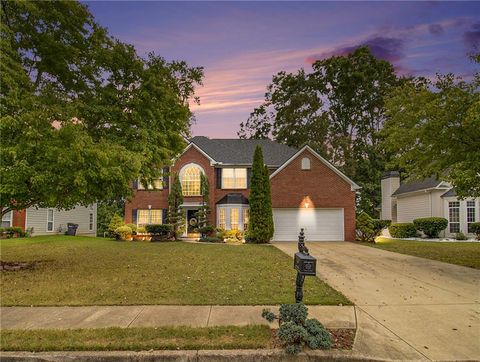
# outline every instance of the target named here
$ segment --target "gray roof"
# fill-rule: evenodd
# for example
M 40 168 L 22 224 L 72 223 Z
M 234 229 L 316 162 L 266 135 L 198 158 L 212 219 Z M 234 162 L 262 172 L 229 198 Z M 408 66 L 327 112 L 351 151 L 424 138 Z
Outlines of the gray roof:
M 295 154 L 298 150 L 294 148 L 284 145 L 268 139 L 212 139 L 202 136 L 196 136 L 191 139 L 191 141 L 214 160 L 221 163 L 239 165 L 248 165 L 252 164 L 253 157 L 256 146 L 260 145 L 262 148 L 264 163 L 269 166 L 278 167 L 284 163 Z
M 392 196 L 396 196 L 402 194 L 417 191 L 434 188 L 438 186 L 441 182 L 434 177 L 431 177 L 421 181 L 417 181 L 409 183 L 401 184 L 399 188 L 392 194 Z
M 249 204 L 248 200 L 245 196 L 240 193 L 230 193 L 226 195 L 223 198 L 217 202 L 217 204 Z
M 441 198 L 442 197 L 455 197 L 456 195 L 456 193 L 454 189 L 453 188 L 449 190 L 446 193 L 442 194 Z

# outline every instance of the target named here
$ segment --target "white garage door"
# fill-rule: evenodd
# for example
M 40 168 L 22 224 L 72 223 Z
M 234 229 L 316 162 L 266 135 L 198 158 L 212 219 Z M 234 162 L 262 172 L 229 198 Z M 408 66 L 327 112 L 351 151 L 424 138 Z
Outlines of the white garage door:
M 344 214 L 343 209 L 315 209 L 299 208 L 297 209 L 273 209 L 273 214 L 275 230 L 273 240 L 276 241 L 294 241 L 298 240 L 298 236 L 301 228 L 305 230 L 306 241 L 333 241 L 344 240 Z

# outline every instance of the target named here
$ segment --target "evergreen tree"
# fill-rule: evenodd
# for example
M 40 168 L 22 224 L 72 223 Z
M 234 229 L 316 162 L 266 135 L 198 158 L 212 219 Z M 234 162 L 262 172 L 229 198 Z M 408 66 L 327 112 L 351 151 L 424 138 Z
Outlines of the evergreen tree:
M 172 227 L 172 231 L 176 240 L 184 224 L 184 214 L 180 206 L 183 202 L 183 197 L 181 184 L 178 173 L 174 173 L 172 178 L 173 180 L 171 189 L 170 193 L 168 197 L 168 204 L 169 208 L 168 213 L 168 220 Z
M 265 164 L 264 169 L 264 182 L 265 212 L 265 216 L 267 219 L 268 231 L 268 237 L 269 241 L 272 237 L 273 239 L 274 230 L 273 213 L 272 209 L 271 190 L 269 178 L 269 171 L 267 166 Z
M 202 204 L 199 210 L 196 214 L 198 221 L 198 229 L 204 238 L 209 230 L 208 230 L 211 226 L 209 222 L 210 207 L 209 204 L 209 197 L 210 187 L 208 179 L 203 173 L 201 173 L 200 186 L 200 191 L 202 198 Z
M 265 174 L 265 166 L 263 160 L 262 148 L 258 145 L 255 150 L 252 167 L 251 188 L 249 203 L 250 207 L 250 217 L 247 234 L 247 240 L 252 243 L 268 243 L 271 238 L 270 234 L 273 228 L 270 224 L 271 216 L 268 211 L 268 207 L 270 204 L 270 214 L 271 212 L 271 200 L 269 204 L 266 199 L 269 193 L 266 189 Z

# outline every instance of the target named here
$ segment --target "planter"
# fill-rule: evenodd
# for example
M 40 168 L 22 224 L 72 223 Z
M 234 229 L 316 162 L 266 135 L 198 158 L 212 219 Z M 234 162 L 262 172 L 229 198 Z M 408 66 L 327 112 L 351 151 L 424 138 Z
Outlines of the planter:
M 142 241 L 144 240 L 144 236 L 140 234 L 135 234 L 137 235 L 133 235 L 133 240 L 136 241 Z

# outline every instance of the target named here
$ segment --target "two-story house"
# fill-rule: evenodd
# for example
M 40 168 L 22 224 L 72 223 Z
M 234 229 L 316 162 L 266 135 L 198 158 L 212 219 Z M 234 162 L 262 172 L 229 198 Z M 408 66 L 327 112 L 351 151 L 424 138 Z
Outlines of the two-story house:
M 201 205 L 200 188 L 200 177 L 201 173 L 207 176 L 210 184 L 210 222 L 214 225 L 227 230 L 231 229 L 246 230 L 249 220 L 249 201 L 251 169 L 254 151 L 258 144 L 262 147 L 264 161 L 270 171 L 270 176 L 275 233 L 273 239 L 277 241 L 292 241 L 297 239 L 300 228 L 304 228 L 308 241 L 341 240 L 355 240 L 355 192 L 360 187 L 308 146 L 298 150 L 270 140 L 238 139 L 210 139 L 206 137 L 197 136 L 192 139 L 182 153 L 176 159 L 164 177 L 151 185 L 144 186 L 137 182 L 133 182 L 134 196 L 125 206 L 125 222 L 141 225 L 167 222 L 168 197 L 172 173 L 179 173 L 184 199 L 182 207 L 185 211 L 186 234 L 192 233 L 195 215 Z

